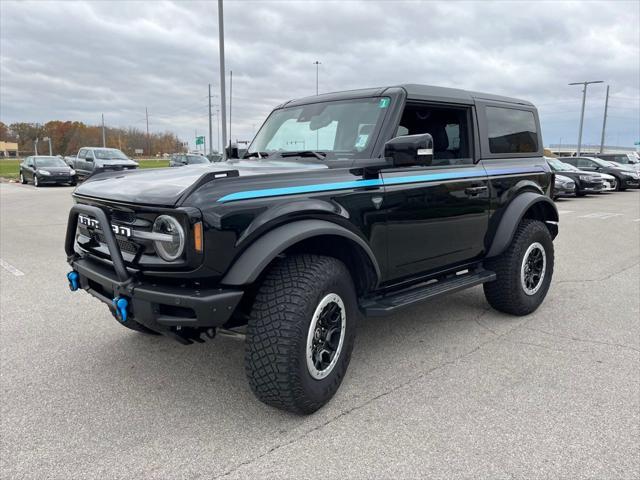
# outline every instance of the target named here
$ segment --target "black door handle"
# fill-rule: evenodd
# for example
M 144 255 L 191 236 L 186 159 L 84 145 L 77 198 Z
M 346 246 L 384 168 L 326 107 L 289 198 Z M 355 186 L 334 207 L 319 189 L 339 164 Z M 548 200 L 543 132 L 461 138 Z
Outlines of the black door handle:
M 488 190 L 488 186 L 480 186 L 476 187 L 470 187 L 465 189 L 465 193 L 471 196 L 475 196 L 478 195 L 483 192 Z

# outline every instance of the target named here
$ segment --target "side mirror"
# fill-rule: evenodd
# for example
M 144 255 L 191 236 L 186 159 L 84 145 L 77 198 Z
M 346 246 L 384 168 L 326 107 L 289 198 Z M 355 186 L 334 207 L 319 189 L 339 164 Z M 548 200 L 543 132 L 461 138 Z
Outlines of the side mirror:
M 427 165 L 431 165 L 433 158 L 433 139 L 430 133 L 402 136 L 396 137 L 385 143 L 384 154 L 386 158 L 390 158 L 394 166 Z

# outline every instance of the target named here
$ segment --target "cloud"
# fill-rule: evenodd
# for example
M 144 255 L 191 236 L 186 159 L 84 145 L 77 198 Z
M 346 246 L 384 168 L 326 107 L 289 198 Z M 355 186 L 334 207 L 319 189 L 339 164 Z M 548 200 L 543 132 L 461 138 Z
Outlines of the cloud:
M 232 138 L 249 139 L 273 107 L 285 100 L 315 94 L 315 60 L 321 61 L 319 83 L 321 92 L 402 83 L 422 83 L 463 88 L 525 98 L 539 106 L 546 143 L 576 143 L 581 96 L 579 87 L 567 87 L 567 82 L 603 79 L 611 85 L 610 117 L 608 123 L 608 143 L 630 144 L 640 139 L 640 4 L 636 2 L 419 2 L 325 1 L 320 2 L 226 1 L 225 14 L 227 69 L 234 72 Z M 0 117 L 4 122 L 67 119 L 97 124 L 102 112 L 110 125 L 144 127 L 146 106 L 149 110 L 151 130 L 171 130 L 192 143 L 195 131 L 207 132 L 207 84 L 212 82 L 214 94 L 219 95 L 217 2 L 19 2 L 3 1 L 0 5 Z M 583 139 L 587 143 L 599 143 L 605 86 L 590 86 Z

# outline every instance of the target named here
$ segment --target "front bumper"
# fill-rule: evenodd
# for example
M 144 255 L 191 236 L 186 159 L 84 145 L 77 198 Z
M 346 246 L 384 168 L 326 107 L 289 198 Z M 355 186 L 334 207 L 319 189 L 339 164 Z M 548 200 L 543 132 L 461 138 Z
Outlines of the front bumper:
M 640 180 L 631 178 L 629 177 L 622 177 L 620 181 L 621 183 L 621 187 L 624 188 L 636 188 L 640 187 Z
M 76 180 L 74 176 L 64 175 L 51 175 L 47 176 L 43 175 L 38 175 L 38 181 L 41 185 L 48 184 L 67 184 L 72 183 Z
M 566 186 L 562 185 L 564 186 L 555 186 L 554 189 L 554 196 L 558 197 L 559 196 L 575 195 L 576 189 L 575 185 L 571 186 Z
M 589 183 L 583 181 L 580 187 L 580 192 L 600 192 L 604 190 L 604 183 L 602 182 L 597 183 L 593 182 L 589 182 Z
M 195 335 L 187 334 L 201 329 L 222 326 L 230 319 L 245 292 L 238 289 L 207 288 L 156 282 L 132 274 L 127 268 L 105 212 L 97 207 L 77 203 L 71 208 L 65 243 L 65 248 L 70 266 L 78 275 L 78 286 L 108 305 L 114 315 L 122 321 L 117 315 L 114 300 L 120 298 L 126 298 L 130 307 L 125 321 L 135 321 L 154 331 L 171 336 L 185 343 L 191 343 L 190 337 L 194 339 Z M 113 264 L 113 268 L 90 259 L 76 252 L 74 248 L 78 216 L 81 213 L 89 214 L 99 221 Z

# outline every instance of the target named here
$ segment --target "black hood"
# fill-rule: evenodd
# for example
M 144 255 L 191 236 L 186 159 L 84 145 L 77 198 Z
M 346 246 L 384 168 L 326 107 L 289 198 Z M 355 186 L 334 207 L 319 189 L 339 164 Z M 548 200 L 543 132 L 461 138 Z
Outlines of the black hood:
M 326 165 L 312 162 L 277 161 L 257 160 L 237 160 L 205 165 L 190 165 L 177 168 L 142 169 L 117 172 L 111 172 L 94 175 L 76 189 L 74 194 L 88 197 L 127 203 L 164 206 L 173 206 L 188 193 L 190 187 L 203 181 L 225 182 L 225 177 L 215 178 L 215 173 L 229 172 L 231 176 L 242 176 L 271 175 L 306 170 L 328 169 Z

